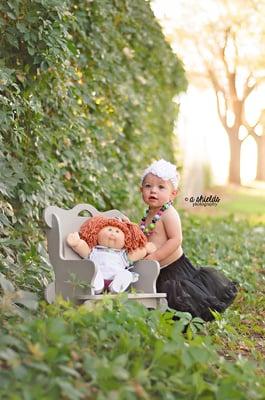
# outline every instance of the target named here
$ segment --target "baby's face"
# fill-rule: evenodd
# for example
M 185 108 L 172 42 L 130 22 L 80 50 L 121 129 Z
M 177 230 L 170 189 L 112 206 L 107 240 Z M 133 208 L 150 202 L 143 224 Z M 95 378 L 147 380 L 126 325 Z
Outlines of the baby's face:
M 98 234 L 98 245 L 116 249 L 121 249 L 124 247 L 125 243 L 125 236 L 122 230 L 117 227 L 111 226 L 107 226 L 103 228 L 102 228 Z
M 160 208 L 164 204 L 172 200 L 176 197 L 177 191 L 173 186 L 170 180 L 164 180 L 150 173 L 144 179 L 141 189 L 143 199 L 146 204 L 148 204 L 150 208 Z

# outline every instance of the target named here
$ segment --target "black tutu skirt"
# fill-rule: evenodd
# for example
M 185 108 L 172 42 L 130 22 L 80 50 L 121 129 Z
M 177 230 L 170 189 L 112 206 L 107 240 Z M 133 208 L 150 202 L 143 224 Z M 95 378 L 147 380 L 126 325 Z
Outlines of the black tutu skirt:
M 214 320 L 211 310 L 219 312 L 223 312 L 233 301 L 237 293 L 237 289 L 236 284 L 228 279 L 219 271 L 210 267 L 205 267 L 195 268 L 191 263 L 187 257 L 183 254 L 179 259 L 168 266 L 161 269 L 157 282 L 157 291 L 167 293 L 167 298 L 169 307 L 179 311 L 187 312 L 191 313 L 193 317 L 199 317 L 206 321 Z

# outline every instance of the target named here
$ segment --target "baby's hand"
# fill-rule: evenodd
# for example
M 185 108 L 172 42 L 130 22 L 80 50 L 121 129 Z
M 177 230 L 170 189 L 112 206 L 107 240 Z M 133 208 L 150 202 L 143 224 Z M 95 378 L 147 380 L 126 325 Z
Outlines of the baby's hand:
M 129 253 L 128 256 L 129 260 L 135 262 L 133 261 L 137 261 L 144 258 L 146 254 L 146 249 L 144 248 L 139 248 Z
M 146 246 L 145 247 L 148 255 L 149 254 L 150 254 L 156 251 L 157 249 L 156 245 L 155 244 L 151 242 L 147 242 Z
M 154 260 L 158 261 L 155 255 L 155 253 L 151 253 L 153 254 L 149 254 L 143 259 L 148 260 Z
M 80 242 L 80 240 L 81 240 L 78 232 L 73 232 L 68 235 L 66 240 L 68 245 L 73 248 L 77 246 Z

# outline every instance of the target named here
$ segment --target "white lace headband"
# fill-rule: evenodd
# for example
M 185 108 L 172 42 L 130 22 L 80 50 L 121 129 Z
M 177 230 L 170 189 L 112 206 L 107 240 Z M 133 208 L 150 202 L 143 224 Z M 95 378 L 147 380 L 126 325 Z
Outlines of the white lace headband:
M 145 170 L 142 176 L 142 177 L 141 181 L 142 183 L 147 174 L 151 173 L 152 174 L 166 181 L 166 180 L 170 180 L 173 185 L 174 188 L 177 189 L 179 182 L 180 177 L 178 172 L 177 171 L 176 166 L 171 163 L 164 160 L 165 159 L 161 159 L 159 160 L 154 162 L 147 168 Z

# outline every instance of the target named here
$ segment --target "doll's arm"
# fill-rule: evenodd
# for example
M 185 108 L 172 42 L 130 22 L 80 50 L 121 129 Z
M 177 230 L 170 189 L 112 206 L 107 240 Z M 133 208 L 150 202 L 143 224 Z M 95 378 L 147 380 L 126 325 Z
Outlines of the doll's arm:
M 79 255 L 83 258 L 87 258 L 90 255 L 91 251 L 91 250 L 88 245 L 84 240 L 80 238 L 78 232 L 73 232 L 75 233 L 71 233 L 68 235 L 66 240 L 68 245 Z

